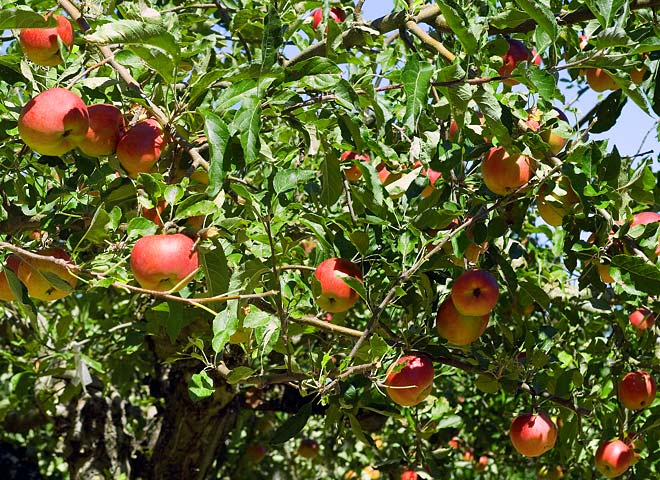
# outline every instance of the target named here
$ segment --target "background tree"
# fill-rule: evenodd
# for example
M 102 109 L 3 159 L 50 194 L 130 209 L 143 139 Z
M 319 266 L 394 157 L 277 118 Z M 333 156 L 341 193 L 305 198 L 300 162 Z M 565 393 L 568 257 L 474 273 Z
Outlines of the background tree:
M 430 478 L 593 478 L 600 473 L 655 479 L 660 472 L 660 412 L 652 379 L 660 378 L 658 327 L 653 325 L 660 292 L 657 162 L 647 153 L 625 158 L 605 141 L 589 141 L 589 134 L 609 131 L 629 100 L 649 115 L 659 115 L 657 1 L 399 1 L 391 15 L 368 21 L 361 12 L 365 2 L 218 1 L 214 2 L 93 2 L 0 0 L 3 54 L 0 58 L 1 247 L 7 256 L 0 281 L 1 329 L 0 469 L 14 478 Z M 577 91 L 606 91 L 597 105 L 580 117 L 559 87 L 562 73 Z

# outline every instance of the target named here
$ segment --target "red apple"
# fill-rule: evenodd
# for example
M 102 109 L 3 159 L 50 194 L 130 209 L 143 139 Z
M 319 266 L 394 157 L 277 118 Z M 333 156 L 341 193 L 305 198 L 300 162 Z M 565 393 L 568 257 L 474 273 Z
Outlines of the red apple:
M 42 155 L 59 156 L 73 149 L 85 138 L 89 125 L 89 118 L 88 109 L 80 97 L 68 90 L 61 88 L 51 88 L 39 94 L 30 100 L 21 111 L 18 122 L 18 129 L 21 139 L 33 150 Z
M 151 208 L 142 208 L 142 217 L 146 218 L 156 224 L 157 226 L 162 227 L 163 223 L 161 215 L 168 205 L 168 202 L 164 200 L 160 200 L 155 207 Z
M 63 290 L 51 283 L 45 274 L 57 276 L 61 280 L 69 285 L 72 289 L 76 287 L 78 279 L 72 275 L 66 267 L 51 262 L 46 260 L 26 259 L 21 262 L 18 269 L 17 274 L 19 278 L 27 287 L 28 295 L 33 298 L 45 301 L 52 301 L 65 297 L 71 293 L 69 290 Z M 70 261 L 70 257 L 64 250 L 56 248 L 49 248 L 38 252 L 40 255 L 54 257 L 61 260 Z
M 359 161 L 370 162 L 370 157 L 368 153 L 361 154 L 351 151 L 345 151 L 340 157 L 340 162 L 353 161 Z M 352 181 L 357 181 L 362 177 L 362 173 L 357 165 L 352 165 L 350 168 L 343 170 L 347 180 Z
M 478 317 L 490 314 L 497 302 L 499 295 L 499 289 L 496 278 L 488 271 L 480 269 L 472 269 L 461 274 L 454 282 L 451 291 L 451 298 L 457 311 L 466 316 L 474 316 Z
M 483 456 L 480 456 L 476 466 L 475 465 L 475 469 L 477 472 L 481 472 L 485 471 L 488 465 L 489 461 L 489 457 L 485 455 L 481 455 Z
M 600 445 L 595 455 L 595 465 L 597 470 L 604 476 L 608 478 L 614 478 L 623 474 L 631 465 L 634 459 L 634 450 L 621 440 L 613 440 Z
M 345 312 L 353 306 L 359 299 L 359 295 L 342 279 L 346 277 L 352 277 L 362 282 L 362 272 L 355 264 L 347 260 L 339 258 L 331 258 L 320 263 L 315 271 L 315 277 L 320 285 L 321 293 L 317 296 L 316 301 L 320 308 L 328 312 L 335 313 Z
M 489 190 L 498 195 L 506 195 L 516 190 L 524 185 L 530 180 L 534 173 L 535 167 L 535 161 L 531 158 L 524 155 L 516 155 L 510 156 L 503 147 L 494 147 L 489 150 L 484 159 L 482 165 L 482 174 L 484 182 Z
M 451 298 L 447 298 L 440 306 L 436 318 L 436 329 L 440 337 L 447 339 L 452 344 L 461 346 L 468 345 L 478 339 L 483 333 L 487 327 L 489 320 L 489 314 L 478 316 L 469 316 L 463 315 L 457 311 Z
M 421 175 L 425 176 L 429 179 L 429 184 L 423 190 L 420 195 L 425 198 L 431 195 L 435 189 L 434 186 L 437 181 L 442 177 L 442 173 L 429 168 L 422 168 Z M 417 160 L 413 165 L 413 168 L 423 167 L 421 161 Z
M 179 285 L 182 281 L 190 276 L 198 267 L 198 257 L 197 252 L 193 250 L 194 242 L 191 238 L 181 234 L 173 234 L 171 235 L 154 235 L 142 237 L 137 241 L 132 250 L 130 262 L 133 273 L 139 284 L 146 289 L 158 291 L 178 291 L 186 285 Z M 177 290 L 171 290 L 178 285 Z
M 655 322 L 656 316 L 653 312 L 643 306 L 642 308 L 639 308 L 629 315 L 629 320 L 632 326 L 637 330 L 641 331 L 652 328 Z
M 653 212 L 642 212 L 634 215 L 632 222 L 630 224 L 630 229 L 638 225 L 645 225 L 660 222 L 660 214 Z M 656 256 L 660 255 L 660 239 L 657 248 L 656 246 L 655 254 Z
M 345 12 L 340 8 L 336 7 L 332 7 L 329 11 L 329 17 L 336 22 L 339 23 L 343 22 L 345 20 L 346 16 Z M 321 22 L 323 18 L 323 8 L 317 8 L 311 13 L 312 21 L 312 25 L 314 29 L 317 29 Z
M 638 68 L 634 68 L 630 70 L 630 76 L 632 83 L 637 84 L 635 85 L 640 85 L 643 81 L 647 71 L 646 67 L 643 64 L 642 67 Z
M 249 462 L 253 464 L 257 464 L 261 462 L 265 457 L 267 453 L 266 447 L 260 443 L 250 443 L 246 448 L 245 453 L 245 457 Z
M 7 301 L 14 301 L 16 298 L 14 294 L 9 285 L 6 275 L 5 271 L 7 268 L 11 269 L 16 274 L 21 263 L 22 263 L 20 258 L 17 255 L 11 254 L 6 258 L 6 262 L 2 272 L 0 272 L 0 300 Z
M 432 361 L 427 356 L 406 356 L 401 358 L 389 367 L 386 382 L 386 390 L 389 397 L 396 403 L 402 406 L 413 406 L 418 404 L 424 400 L 430 393 L 433 387 L 434 373 L 434 369 Z
M 621 88 L 612 77 L 608 74 L 606 70 L 598 68 L 589 68 L 586 72 L 587 83 L 595 92 L 602 92 L 606 90 L 617 90 Z
M 393 173 L 388 170 L 386 163 L 380 163 L 376 168 L 378 173 L 378 177 L 382 184 L 386 186 L 394 182 L 402 177 L 403 173 Z
M 405 470 L 401 475 L 401 480 L 418 480 L 418 475 L 415 471 L 411 470 Z
M 314 458 L 318 455 L 319 451 L 319 445 L 317 441 L 313 439 L 307 438 L 302 440 L 298 448 L 298 454 L 302 457 L 310 459 Z
M 510 427 L 510 437 L 514 447 L 521 454 L 528 457 L 535 457 L 539 456 L 553 448 L 557 437 L 557 428 L 549 416 L 543 412 L 536 415 L 529 413 L 525 413 L 515 418 Z
M 640 410 L 645 408 L 652 404 L 655 398 L 656 392 L 656 384 L 654 380 L 648 372 L 639 370 L 641 371 L 628 372 L 618 384 L 617 390 L 619 399 L 622 405 L 627 408 L 633 410 Z
M 89 127 L 85 138 L 78 144 L 78 148 L 86 155 L 97 158 L 103 156 L 113 155 L 116 151 L 119 140 L 123 136 L 125 128 L 125 122 L 121 111 L 115 106 L 108 104 L 97 104 L 88 106 L 89 120 Z
M 536 199 L 539 214 L 546 223 L 553 226 L 561 226 L 563 222 L 563 218 L 572 210 L 575 205 L 579 204 L 579 198 L 572 188 L 567 177 L 561 176 L 557 182 L 557 187 L 552 191 L 548 191 L 548 184 L 544 184 L 540 189 Z
M 55 66 L 63 62 L 63 60 L 60 53 L 58 39 L 70 50 L 73 44 L 73 29 L 71 24 L 67 18 L 56 14 L 54 17 L 57 23 L 57 27 L 47 28 L 26 28 L 21 30 L 19 40 L 22 49 L 26 56 L 33 62 L 39 65 L 46 66 Z
M 533 60 L 535 64 L 540 64 L 540 56 L 535 58 L 533 53 L 521 41 L 508 38 L 507 41 L 509 45 L 509 48 L 506 54 L 502 57 L 503 65 L 499 68 L 498 72 L 500 76 L 507 76 L 511 74 L 519 62 L 527 61 L 529 62 Z M 510 85 L 517 85 L 519 82 L 513 78 L 503 79 L 503 83 Z
M 120 140 L 117 146 L 117 156 L 119 161 L 122 166 L 131 177 L 136 177 L 141 173 L 149 173 L 154 165 L 159 159 L 165 142 L 162 128 L 158 121 L 152 118 L 140 122 L 130 128 Z

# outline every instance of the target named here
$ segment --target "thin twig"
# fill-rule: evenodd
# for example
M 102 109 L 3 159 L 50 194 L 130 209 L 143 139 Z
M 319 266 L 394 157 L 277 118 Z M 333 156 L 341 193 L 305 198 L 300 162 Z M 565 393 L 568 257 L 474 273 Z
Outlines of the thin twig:
M 429 48 L 435 50 L 452 63 L 455 59 L 457 57 L 452 53 L 440 42 L 432 37 L 426 32 L 414 21 L 411 20 L 405 23 L 406 28 L 410 31 Z

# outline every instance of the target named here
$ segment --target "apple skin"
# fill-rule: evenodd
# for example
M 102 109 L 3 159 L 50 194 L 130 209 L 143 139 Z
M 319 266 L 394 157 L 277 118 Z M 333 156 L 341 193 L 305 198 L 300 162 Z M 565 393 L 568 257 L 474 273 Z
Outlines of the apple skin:
M 556 465 L 558 466 L 552 467 L 544 466 L 539 469 L 537 477 L 538 480 L 558 480 L 564 477 L 564 472 L 562 466 Z
M 108 156 L 115 153 L 120 139 L 124 134 L 125 130 L 125 121 L 121 112 L 117 107 L 109 104 L 97 104 L 88 106 L 89 122 L 89 127 L 86 136 L 77 146 L 85 155 L 96 158 L 103 156 Z
M 307 438 L 302 440 L 299 446 L 298 451 L 298 455 L 304 458 L 312 459 L 318 456 L 319 450 L 319 445 L 317 441 L 313 439 Z
M 499 295 L 499 289 L 496 278 L 488 271 L 480 269 L 472 269 L 461 274 L 454 282 L 451 291 L 451 299 L 457 311 L 462 314 L 468 316 L 481 316 L 488 315 L 494 308 L 497 302 Z
M 51 88 L 39 94 L 30 100 L 21 111 L 18 122 L 18 129 L 21 139 L 33 150 L 41 155 L 59 156 L 75 148 L 86 136 L 89 125 L 89 117 L 88 110 L 81 98 L 67 89 L 59 88 Z
M 551 419 L 547 414 L 541 412 L 537 415 L 527 413 L 520 415 L 514 419 L 510 427 L 510 437 L 514 447 L 518 452 L 527 457 L 536 457 L 541 455 L 553 448 L 557 437 L 557 428 Z
M 168 205 L 168 202 L 164 200 L 160 200 L 155 207 L 151 208 L 142 208 L 141 216 L 151 221 L 158 226 L 161 227 L 163 226 L 162 217 L 161 215 Z
M 599 263 L 597 266 L 598 272 L 602 282 L 607 284 L 611 284 L 615 283 L 615 279 L 612 276 L 610 272 L 610 264 Z
M 345 20 L 346 16 L 345 12 L 340 8 L 336 7 L 332 7 L 329 11 L 329 17 L 336 22 L 339 23 L 343 22 Z M 323 8 L 317 8 L 311 13 L 312 21 L 312 27 L 316 30 L 320 24 L 323 18 Z
M 550 151 L 555 155 L 561 152 L 568 141 L 568 139 L 555 134 L 552 129 L 547 128 L 541 131 L 540 135 L 544 142 L 550 146 Z M 533 108 L 528 112 L 529 118 L 528 116 L 527 126 L 534 131 L 538 131 L 541 127 L 540 123 L 543 113 L 537 108 Z M 557 108 L 553 108 L 557 113 L 557 117 L 558 119 L 568 123 L 568 119 L 564 112 Z
M 7 268 L 11 269 L 15 273 L 17 273 L 19 267 L 22 262 L 18 256 L 14 254 L 10 254 L 6 260 L 5 266 L 2 272 L 0 272 L 0 300 L 7 301 L 7 302 L 17 300 L 13 292 L 10 287 L 4 270 Z
M 65 290 L 61 290 L 50 284 L 45 276 L 39 272 L 45 272 L 56 275 L 62 280 L 70 285 L 72 289 L 76 287 L 78 279 L 64 267 L 45 260 L 26 259 L 20 263 L 17 273 L 18 277 L 27 288 L 29 296 L 36 299 L 46 301 L 53 301 L 67 296 L 71 293 Z M 50 248 L 36 252 L 41 255 L 50 256 L 67 261 L 71 260 L 69 255 L 64 250 L 57 248 Z
M 433 387 L 434 373 L 434 369 L 432 361 L 427 356 L 406 356 L 401 358 L 389 367 L 386 382 L 386 390 L 389 397 L 397 404 L 403 406 L 413 406 L 418 404 L 424 400 L 430 393 Z M 393 372 L 398 365 L 404 365 L 399 371 Z
M 314 273 L 316 280 L 320 283 L 321 293 L 316 299 L 318 306 L 325 311 L 332 313 L 337 313 L 344 312 L 351 308 L 359 299 L 359 295 L 347 284 L 342 279 L 342 277 L 352 277 L 362 282 L 362 273 L 358 267 L 353 263 L 347 260 L 339 258 L 330 258 L 319 264 Z
M 489 457 L 484 455 L 481 455 L 479 459 L 476 466 L 475 467 L 475 471 L 480 472 L 481 472 L 485 471 L 488 465 L 489 461 Z
M 641 410 L 646 408 L 653 403 L 656 395 L 656 384 L 654 380 L 648 372 L 640 370 L 628 373 L 621 380 L 618 384 L 617 392 L 619 400 L 624 407 L 633 410 Z
M 598 68 L 591 68 L 586 70 L 586 76 L 587 82 L 591 89 L 597 92 L 602 92 L 606 90 L 617 90 L 621 88 L 607 72 L 606 70 Z
M 421 175 L 427 177 L 429 181 L 429 185 L 426 186 L 420 194 L 422 198 L 426 198 L 432 194 L 435 190 L 434 184 L 442 177 L 442 173 L 434 170 L 430 168 L 422 168 Z M 422 162 L 418 160 L 413 164 L 413 168 L 423 167 Z
M 460 314 L 456 309 L 451 298 L 447 298 L 440 306 L 436 318 L 436 329 L 440 337 L 444 338 L 452 344 L 462 346 L 469 345 L 480 337 L 487 327 L 489 320 L 489 314 L 478 316 L 468 316 Z
M 540 64 L 540 57 L 535 55 L 526 47 L 524 43 L 518 40 L 508 38 L 507 41 L 509 45 L 509 48 L 506 54 L 502 57 L 503 65 L 499 68 L 498 72 L 500 76 L 506 76 L 511 74 L 519 62 L 526 61 L 534 61 L 535 64 Z M 512 78 L 503 79 L 503 83 L 513 86 L 520 83 Z
M 652 328 L 655 322 L 656 316 L 653 312 L 643 306 L 642 308 L 639 308 L 629 315 L 629 320 L 632 326 L 639 331 L 644 331 L 644 330 Z
M 539 191 L 536 200 L 538 210 L 541 217 L 548 224 L 554 226 L 561 226 L 563 223 L 563 218 L 570 212 L 574 205 L 579 204 L 579 198 L 572 188 L 567 177 L 562 176 L 557 182 L 559 186 L 565 193 L 562 193 L 554 191 L 548 192 L 547 184 L 544 184 Z M 547 197 L 551 197 L 549 202 Z
M 368 153 L 361 154 L 351 151 L 345 151 L 340 157 L 340 162 L 353 161 L 359 161 L 370 162 L 370 157 Z M 349 168 L 344 170 L 344 172 L 346 179 L 353 182 L 358 180 L 362 177 L 362 173 L 357 165 L 353 165 Z
M 404 471 L 401 475 L 401 480 L 418 480 L 418 475 L 415 471 L 411 470 L 406 470 L 408 471 Z
M 194 242 L 191 238 L 181 234 L 174 234 L 170 235 L 153 235 L 140 238 L 133 247 L 130 260 L 131 267 L 135 278 L 143 288 L 158 291 L 170 291 L 198 268 L 198 254 L 193 250 Z M 180 289 L 186 285 L 181 285 Z
M 67 18 L 59 15 L 54 15 L 58 26 L 50 28 L 26 28 L 21 30 L 19 38 L 19 42 L 24 53 L 33 63 L 44 66 L 55 66 L 61 64 L 63 60 L 60 54 L 58 42 L 58 36 L 64 45 L 70 50 L 73 44 L 73 29 L 71 24 Z
M 596 468 L 601 474 L 607 478 L 614 478 L 623 474 L 631 465 L 634 459 L 634 450 L 622 441 L 617 439 L 612 441 L 606 442 L 600 445 L 595 454 L 595 464 Z
M 500 195 L 506 195 L 516 190 L 528 182 L 534 174 L 535 166 L 535 161 L 531 158 L 524 155 L 518 155 L 510 156 L 503 147 L 492 147 L 483 159 L 482 166 L 482 172 L 483 180 L 488 189 L 495 194 Z
M 641 68 L 633 68 L 630 72 L 630 77 L 633 84 L 639 85 L 642 83 L 646 74 L 647 70 L 646 66 L 642 66 Z
M 154 165 L 159 160 L 165 141 L 162 127 L 157 120 L 151 118 L 140 122 L 129 129 L 121 138 L 117 146 L 117 156 L 119 161 L 122 166 L 131 177 L 136 177 L 141 173 L 149 173 Z
M 267 449 L 263 444 L 259 443 L 251 443 L 246 447 L 245 452 L 245 457 L 249 462 L 253 464 L 257 464 L 261 462 L 265 457 L 267 453 Z

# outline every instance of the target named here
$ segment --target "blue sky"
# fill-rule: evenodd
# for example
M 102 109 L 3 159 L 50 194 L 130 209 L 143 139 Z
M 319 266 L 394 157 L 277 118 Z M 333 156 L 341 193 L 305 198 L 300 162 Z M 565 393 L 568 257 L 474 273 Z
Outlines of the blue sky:
M 642 141 L 649 130 L 651 130 L 642 148 L 642 152 L 653 150 L 652 157 L 657 158 L 660 151 L 660 144 L 657 131 L 658 118 L 649 116 L 631 101 L 628 101 L 616 125 L 606 133 L 592 136 L 591 139 L 609 139 L 610 147 L 615 144 L 622 155 L 632 155 L 636 154 Z M 363 16 L 365 20 L 373 19 L 390 13 L 394 7 L 394 0 L 366 0 L 363 9 Z M 589 90 L 572 106 L 578 110 L 577 115 L 578 119 L 597 103 L 599 94 Z M 564 92 L 567 101 L 571 100 L 576 96 L 577 88 Z M 574 115 L 568 115 L 569 119 L 573 120 Z M 605 96 L 610 92 L 605 92 Z

